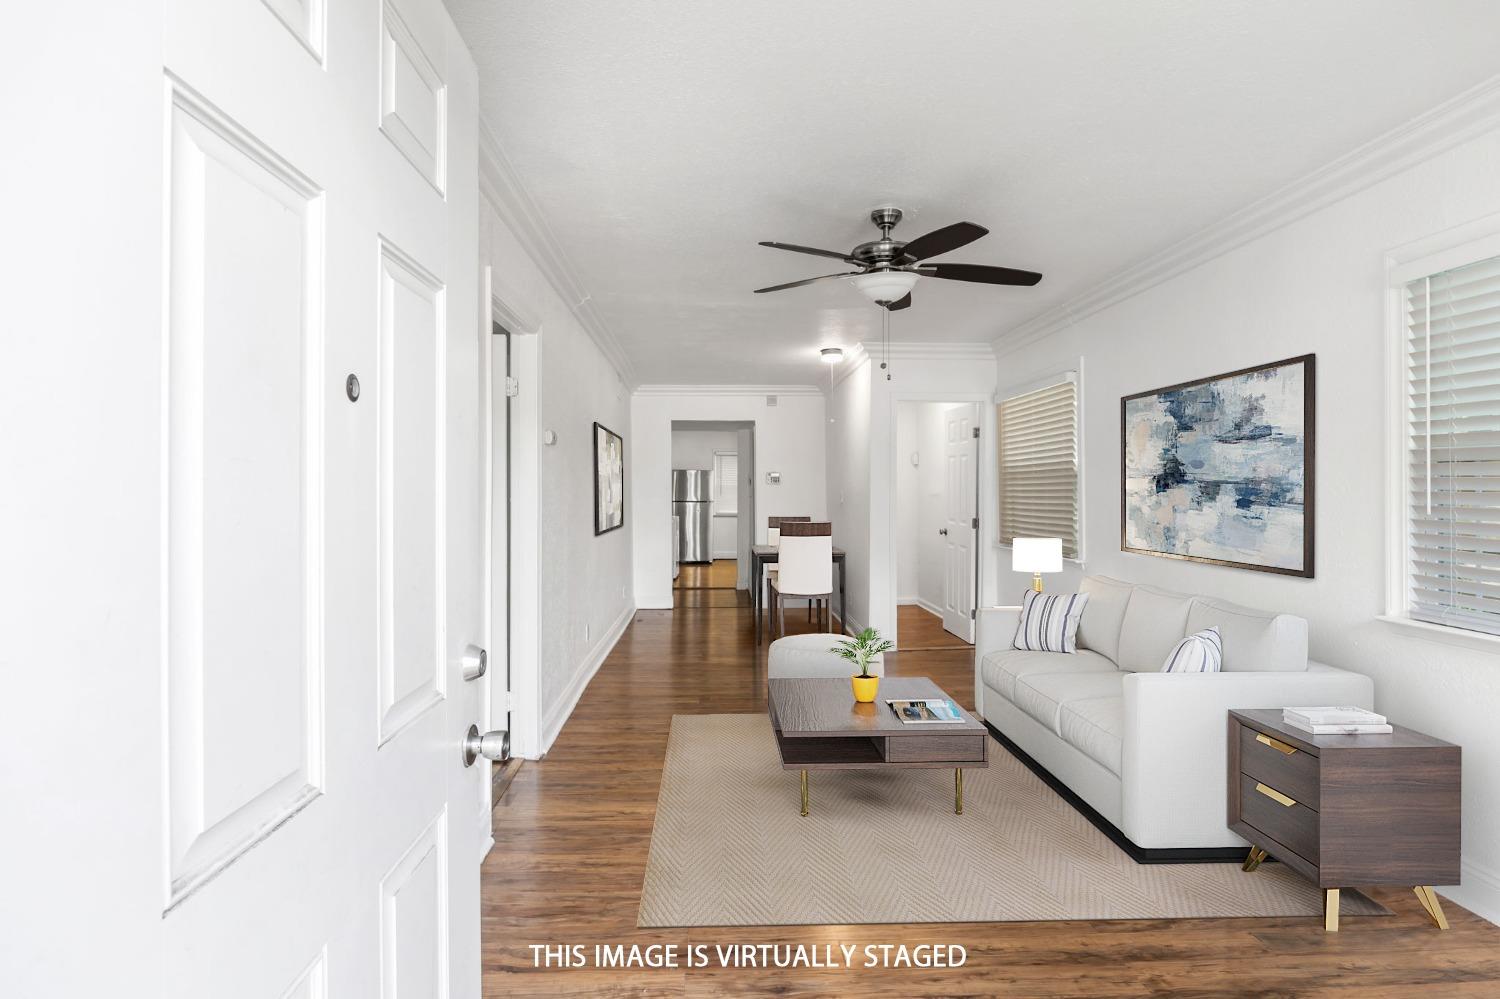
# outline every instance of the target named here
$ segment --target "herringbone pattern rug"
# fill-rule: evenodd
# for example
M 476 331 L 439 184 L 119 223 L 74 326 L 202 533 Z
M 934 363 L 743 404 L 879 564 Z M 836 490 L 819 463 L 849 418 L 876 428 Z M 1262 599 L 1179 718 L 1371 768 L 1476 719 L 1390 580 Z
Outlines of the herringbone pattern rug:
M 637 923 L 642 927 L 829 924 L 1321 915 L 1321 892 L 1277 863 L 1244 875 L 1237 864 L 1138 865 L 1000 746 L 991 744 L 989 769 L 965 770 L 965 815 L 954 815 L 952 770 L 814 772 L 811 776 L 811 815 L 800 817 L 798 773 L 782 769 L 766 715 L 674 715 Z M 1343 915 L 1389 914 L 1387 910 L 1355 892 L 1343 892 Z

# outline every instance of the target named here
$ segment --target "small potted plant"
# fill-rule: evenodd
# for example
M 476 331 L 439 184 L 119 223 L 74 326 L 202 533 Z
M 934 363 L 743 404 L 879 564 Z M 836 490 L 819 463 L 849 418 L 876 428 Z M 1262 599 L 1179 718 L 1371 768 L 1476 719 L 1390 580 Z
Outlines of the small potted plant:
M 829 650 L 860 668 L 859 672 L 850 678 L 855 702 L 869 703 L 874 701 L 878 691 L 879 677 L 869 674 L 869 664 L 877 656 L 894 649 L 893 643 L 881 637 L 876 629 L 867 627 L 851 639 L 844 639 Z

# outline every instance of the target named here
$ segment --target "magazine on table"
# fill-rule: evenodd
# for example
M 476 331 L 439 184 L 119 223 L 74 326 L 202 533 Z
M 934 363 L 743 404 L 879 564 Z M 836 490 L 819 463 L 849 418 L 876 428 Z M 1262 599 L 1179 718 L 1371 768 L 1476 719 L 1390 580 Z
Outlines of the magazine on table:
M 905 725 L 959 723 L 965 720 L 957 704 L 948 699 L 929 698 L 927 699 L 888 699 L 887 703 L 900 721 Z

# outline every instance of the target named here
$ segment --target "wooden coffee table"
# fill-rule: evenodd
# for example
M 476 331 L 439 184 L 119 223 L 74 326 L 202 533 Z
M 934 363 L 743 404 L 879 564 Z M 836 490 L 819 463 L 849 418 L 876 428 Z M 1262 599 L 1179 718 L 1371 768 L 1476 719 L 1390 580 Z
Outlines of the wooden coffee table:
M 961 707 L 962 723 L 904 724 L 892 712 L 887 700 L 952 698 L 928 678 L 912 677 L 883 677 L 874 704 L 855 703 L 849 679 L 769 679 L 768 708 L 784 769 L 801 772 L 801 815 L 808 815 L 810 770 L 954 768 L 955 814 L 963 814 L 963 768 L 988 766 L 988 730 Z

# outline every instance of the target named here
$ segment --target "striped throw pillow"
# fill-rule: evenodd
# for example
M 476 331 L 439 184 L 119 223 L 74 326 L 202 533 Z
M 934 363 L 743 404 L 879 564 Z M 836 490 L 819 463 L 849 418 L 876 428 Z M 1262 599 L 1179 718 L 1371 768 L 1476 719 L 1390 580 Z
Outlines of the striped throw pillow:
M 1044 594 L 1028 589 L 1023 597 L 1021 613 L 1013 645 L 1016 650 L 1073 653 L 1077 651 L 1076 636 L 1080 620 L 1089 599 L 1089 594 Z
M 1208 673 L 1221 671 L 1223 656 L 1222 641 L 1217 627 L 1212 627 L 1186 637 L 1179 642 L 1168 656 L 1162 668 L 1163 673 Z

